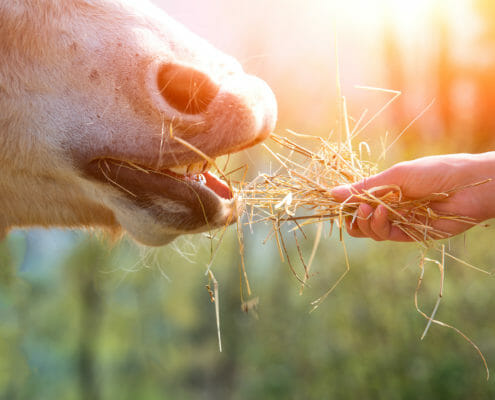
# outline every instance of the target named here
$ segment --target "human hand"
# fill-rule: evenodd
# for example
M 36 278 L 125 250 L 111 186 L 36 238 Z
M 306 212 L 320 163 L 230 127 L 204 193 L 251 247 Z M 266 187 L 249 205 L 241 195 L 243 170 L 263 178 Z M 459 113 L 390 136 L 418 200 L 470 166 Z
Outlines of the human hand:
M 336 187 L 332 191 L 333 198 L 340 202 L 356 202 L 360 200 L 352 196 L 375 187 L 395 185 L 400 187 L 404 198 L 411 200 L 424 198 L 436 193 L 443 193 L 453 189 L 475 184 L 487 180 L 491 180 L 483 185 L 468 187 L 455 193 L 443 200 L 430 203 L 429 207 L 436 213 L 468 217 L 478 222 L 495 217 L 495 152 L 474 155 L 470 154 L 457 154 L 427 157 L 400 163 L 380 173 L 355 184 Z M 389 212 L 385 206 L 381 205 L 375 208 L 368 204 L 360 203 L 357 213 L 357 218 L 352 222 L 353 218 L 346 218 L 346 227 L 349 234 L 355 237 L 369 237 L 375 240 L 410 241 L 414 240 L 397 226 L 392 225 L 389 218 Z M 450 219 L 439 219 L 430 221 L 430 225 L 436 230 L 444 233 L 447 237 L 459 234 L 473 226 L 469 223 Z

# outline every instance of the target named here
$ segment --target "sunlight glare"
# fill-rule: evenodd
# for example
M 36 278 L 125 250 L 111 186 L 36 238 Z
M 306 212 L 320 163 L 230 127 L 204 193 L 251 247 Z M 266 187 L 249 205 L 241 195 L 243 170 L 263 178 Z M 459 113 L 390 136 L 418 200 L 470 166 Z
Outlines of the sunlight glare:
M 334 13 L 339 23 L 339 28 L 345 29 L 349 27 L 358 27 L 364 31 L 376 31 L 382 28 L 386 25 L 391 25 L 395 26 L 400 30 L 402 34 L 413 35 L 422 33 L 424 22 L 433 15 L 440 11 L 446 6 L 445 1 L 441 0 L 417 0 L 413 1 L 401 0 L 377 0 L 373 1 L 365 0 L 349 0 L 347 1 L 337 1 L 333 2 Z M 329 4 L 325 0 L 321 0 L 322 3 Z

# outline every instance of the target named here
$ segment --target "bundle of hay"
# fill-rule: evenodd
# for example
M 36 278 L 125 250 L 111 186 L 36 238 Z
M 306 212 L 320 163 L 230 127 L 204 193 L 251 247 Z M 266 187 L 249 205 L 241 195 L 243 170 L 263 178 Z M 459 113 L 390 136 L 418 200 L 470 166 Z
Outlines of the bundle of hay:
M 328 221 L 332 223 L 337 221 L 340 228 L 344 218 L 356 219 L 359 205 L 365 203 L 375 207 L 381 204 L 388 209 L 391 222 L 413 240 L 426 248 L 433 241 L 449 236 L 444 232 L 431 228 L 431 221 L 442 219 L 453 219 L 469 224 L 477 224 L 474 220 L 465 217 L 441 214 L 437 213 L 429 207 L 430 203 L 444 200 L 456 192 L 465 188 L 461 187 L 442 193 L 436 193 L 421 199 L 408 199 L 403 196 L 400 187 L 392 185 L 364 190 L 343 203 L 335 201 L 331 193 L 332 189 L 341 185 L 359 182 L 377 172 L 377 165 L 370 161 L 364 161 L 352 148 L 350 143 L 332 143 L 324 138 L 298 134 L 289 131 L 298 141 L 272 134 L 271 139 L 286 150 L 285 154 L 277 152 L 265 147 L 280 165 L 276 172 L 269 174 L 261 174 L 254 180 L 243 187 L 241 191 L 242 200 L 247 208 L 251 223 L 271 220 L 276 228 L 287 222 L 293 222 L 301 226 L 310 223 Z M 314 142 L 312 146 L 303 146 L 302 140 Z M 360 150 L 364 147 L 369 151 L 368 145 L 362 141 Z
M 300 134 L 290 131 L 291 139 L 274 134 L 269 138 L 280 147 L 280 151 L 275 151 L 265 145 L 263 146 L 280 165 L 273 173 L 261 173 L 253 181 L 240 185 L 239 198 L 247 216 L 249 225 L 270 222 L 274 228 L 272 232 L 276 239 L 282 259 L 286 258 L 293 273 L 301 283 L 301 292 L 310 277 L 310 267 L 320 240 L 323 223 L 337 224 L 346 259 L 346 269 L 325 294 L 313 302 L 313 311 L 333 291 L 349 271 L 350 266 L 343 236 L 343 220 L 348 219 L 353 223 L 357 217 L 359 204 L 365 203 L 375 207 L 381 204 L 388 209 L 390 221 L 425 250 L 432 248 L 440 252 L 440 260 L 427 258 L 423 250 L 420 265 L 420 274 L 414 298 L 417 311 L 428 321 L 421 339 L 423 339 L 432 323 L 452 329 L 472 345 L 481 358 L 488 377 L 489 371 L 485 358 L 476 344 L 460 330 L 435 318 L 443 293 L 445 257 L 448 257 L 468 267 L 490 275 L 490 273 L 463 261 L 446 252 L 444 245 L 439 245 L 436 240 L 448 237 L 447 233 L 434 229 L 430 222 L 441 219 L 449 219 L 475 225 L 476 221 L 467 217 L 437 213 L 430 207 L 431 203 L 444 200 L 461 190 L 485 183 L 479 182 L 468 186 L 458 187 L 443 193 L 436 193 L 421 199 L 409 199 L 404 197 L 400 187 L 392 185 L 373 188 L 356 193 L 345 202 L 337 202 L 332 195 L 332 189 L 341 185 L 357 183 L 378 172 L 377 163 L 363 160 L 362 149 L 370 152 L 367 144 L 363 142 L 359 144 L 359 154 L 352 149 L 351 135 L 347 135 L 347 140 L 334 143 L 324 138 Z M 426 262 L 436 263 L 440 272 L 440 288 L 438 298 L 429 316 L 418 307 L 418 293 L 421 287 Z M 309 261 L 305 262 L 295 233 L 300 230 L 304 236 L 303 226 L 316 223 L 319 227 Z M 284 239 L 283 226 L 293 231 L 299 257 L 304 269 L 304 276 L 299 276 L 291 262 Z

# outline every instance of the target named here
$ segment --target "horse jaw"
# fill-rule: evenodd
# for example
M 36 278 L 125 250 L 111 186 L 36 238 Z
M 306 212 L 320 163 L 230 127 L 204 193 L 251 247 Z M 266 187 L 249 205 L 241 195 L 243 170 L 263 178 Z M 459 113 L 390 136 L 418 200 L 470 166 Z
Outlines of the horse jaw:
M 210 157 L 235 152 L 260 142 L 272 131 L 276 118 L 276 103 L 272 92 L 264 82 L 245 73 L 236 61 L 193 34 L 148 2 L 129 2 L 106 0 L 46 0 L 37 2 L 0 0 L 0 56 L 2 60 L 0 67 L 0 194 L 0 228 L 5 231 L 14 226 L 105 227 L 115 231 L 123 227 L 137 240 L 150 245 L 164 244 L 180 234 L 199 232 L 234 221 L 236 213 L 232 205 L 205 192 L 203 197 L 212 211 L 207 222 L 189 202 L 185 206 L 180 197 L 190 189 L 169 186 L 146 203 L 136 201 L 119 187 L 87 173 L 87 166 L 99 159 L 119 160 L 159 171 L 200 161 L 200 155 L 171 138 L 171 132 Z M 199 113 L 183 112 L 157 84 L 157 73 L 165 64 L 178 70 L 191 69 L 195 76 L 204 76 L 217 89 L 207 108 Z

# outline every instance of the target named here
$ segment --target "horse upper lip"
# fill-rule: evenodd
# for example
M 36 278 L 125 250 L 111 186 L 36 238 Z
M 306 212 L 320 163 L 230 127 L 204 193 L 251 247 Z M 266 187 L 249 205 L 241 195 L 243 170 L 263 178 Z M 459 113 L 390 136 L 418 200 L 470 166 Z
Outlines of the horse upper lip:
M 208 162 L 203 161 L 182 166 L 157 169 L 148 167 L 127 161 L 104 158 L 100 158 L 94 160 L 86 166 L 86 173 L 97 180 L 105 182 L 129 194 L 134 197 L 138 197 L 147 192 L 146 182 L 150 183 L 149 192 L 163 193 L 167 192 L 166 185 L 159 185 L 155 182 L 158 180 L 167 181 L 167 185 L 172 185 L 182 181 L 196 189 L 207 188 L 217 196 L 225 200 L 232 200 L 233 196 L 230 186 L 208 171 L 211 166 Z
M 156 172 L 171 171 L 179 175 L 192 175 L 202 173 L 208 171 L 212 166 L 210 162 L 205 160 L 198 160 L 198 159 L 191 161 L 171 164 L 167 163 L 159 162 L 156 163 L 144 161 L 135 157 L 123 158 L 111 156 L 99 156 L 86 163 L 86 167 L 92 164 L 98 164 L 105 167 L 105 163 L 117 164 L 123 167 L 125 166 L 134 168 L 143 172 Z

